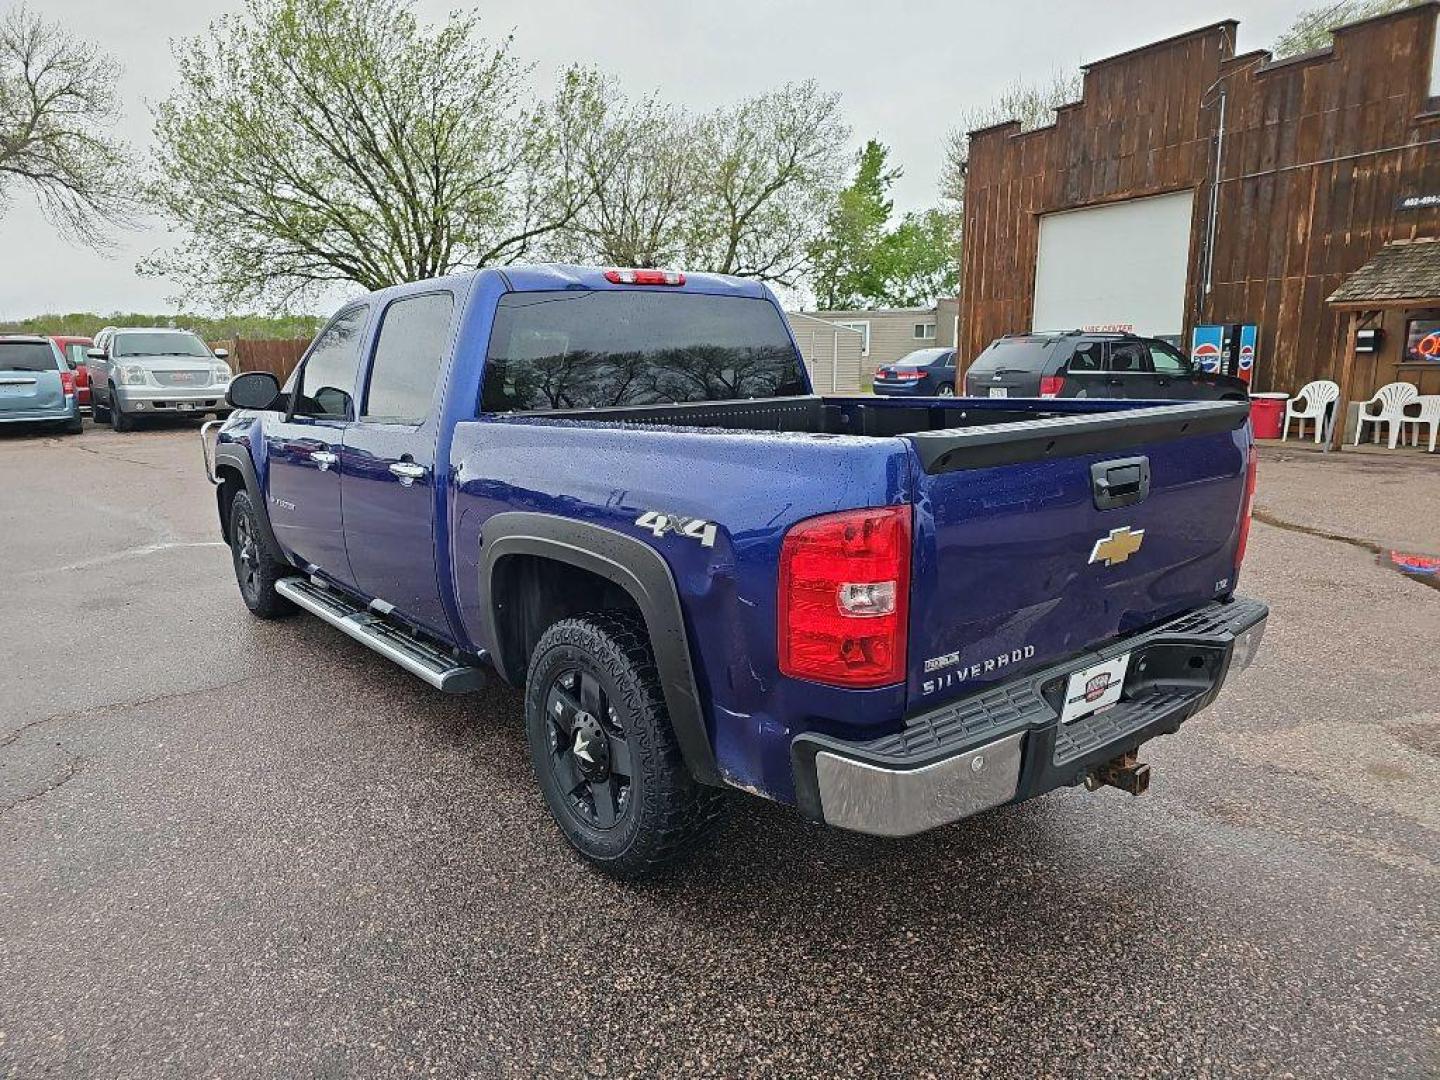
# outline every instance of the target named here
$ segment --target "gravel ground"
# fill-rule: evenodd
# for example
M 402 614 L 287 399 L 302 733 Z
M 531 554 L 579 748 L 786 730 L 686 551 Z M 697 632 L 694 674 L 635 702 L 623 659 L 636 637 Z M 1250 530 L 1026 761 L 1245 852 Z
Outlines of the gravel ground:
M 822 830 L 781 809 L 738 795 L 719 841 L 664 880 L 637 887 L 611 883 L 576 863 L 551 826 L 528 768 L 515 692 L 446 699 L 309 617 L 261 624 L 240 605 L 191 430 L 88 431 L 82 437 L 0 434 L 0 650 L 5 672 L 0 712 L 0 1076 L 781 1075 L 1436 1077 L 1440 1068 L 1440 676 L 1440 594 L 1382 568 L 1362 546 L 1257 523 L 1241 589 L 1272 604 L 1270 631 L 1259 663 L 1179 735 L 1146 747 L 1155 778 L 1147 797 L 1065 791 L 900 843 Z M 1440 552 L 1440 463 L 1265 450 L 1259 505 L 1276 522 Z

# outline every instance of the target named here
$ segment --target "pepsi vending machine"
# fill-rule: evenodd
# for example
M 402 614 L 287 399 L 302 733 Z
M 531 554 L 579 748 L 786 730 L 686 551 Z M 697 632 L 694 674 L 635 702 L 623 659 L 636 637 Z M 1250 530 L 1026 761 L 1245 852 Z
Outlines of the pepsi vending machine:
M 1192 333 L 1191 360 L 1202 371 L 1238 377 L 1250 384 L 1253 377 L 1258 327 L 1254 324 L 1212 324 L 1196 326 Z

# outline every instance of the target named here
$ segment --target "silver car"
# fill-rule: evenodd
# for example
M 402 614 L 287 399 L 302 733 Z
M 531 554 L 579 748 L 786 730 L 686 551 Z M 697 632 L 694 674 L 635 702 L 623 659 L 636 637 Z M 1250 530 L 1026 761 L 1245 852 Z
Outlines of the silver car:
M 77 434 L 82 431 L 75 375 L 57 345 L 47 337 L 20 335 L 0 335 L 0 425 L 48 423 L 62 425 L 65 432 Z
M 210 412 L 223 419 L 230 411 L 224 399 L 231 376 L 226 349 L 212 350 L 191 331 L 161 328 L 118 328 L 102 330 L 88 354 L 93 414 L 97 423 L 108 421 L 116 431 L 131 431 L 137 419 L 149 416 L 200 415 Z

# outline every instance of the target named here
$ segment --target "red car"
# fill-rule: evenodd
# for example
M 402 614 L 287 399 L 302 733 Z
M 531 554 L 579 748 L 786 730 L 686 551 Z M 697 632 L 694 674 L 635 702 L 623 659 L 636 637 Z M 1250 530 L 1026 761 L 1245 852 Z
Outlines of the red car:
M 82 408 L 91 408 L 91 393 L 87 362 L 87 350 L 93 345 L 90 337 L 52 335 L 52 339 L 61 350 L 70 368 L 75 374 L 77 394 L 77 404 Z

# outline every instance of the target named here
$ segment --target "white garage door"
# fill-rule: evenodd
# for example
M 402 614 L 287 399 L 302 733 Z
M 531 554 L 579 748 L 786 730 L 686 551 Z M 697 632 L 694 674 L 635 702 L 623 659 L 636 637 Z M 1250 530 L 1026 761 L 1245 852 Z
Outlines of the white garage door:
M 1182 334 L 1194 192 L 1189 191 L 1042 216 L 1040 221 L 1032 330 L 1065 330 L 1097 325 L 1130 324 L 1140 334 L 1155 336 Z

